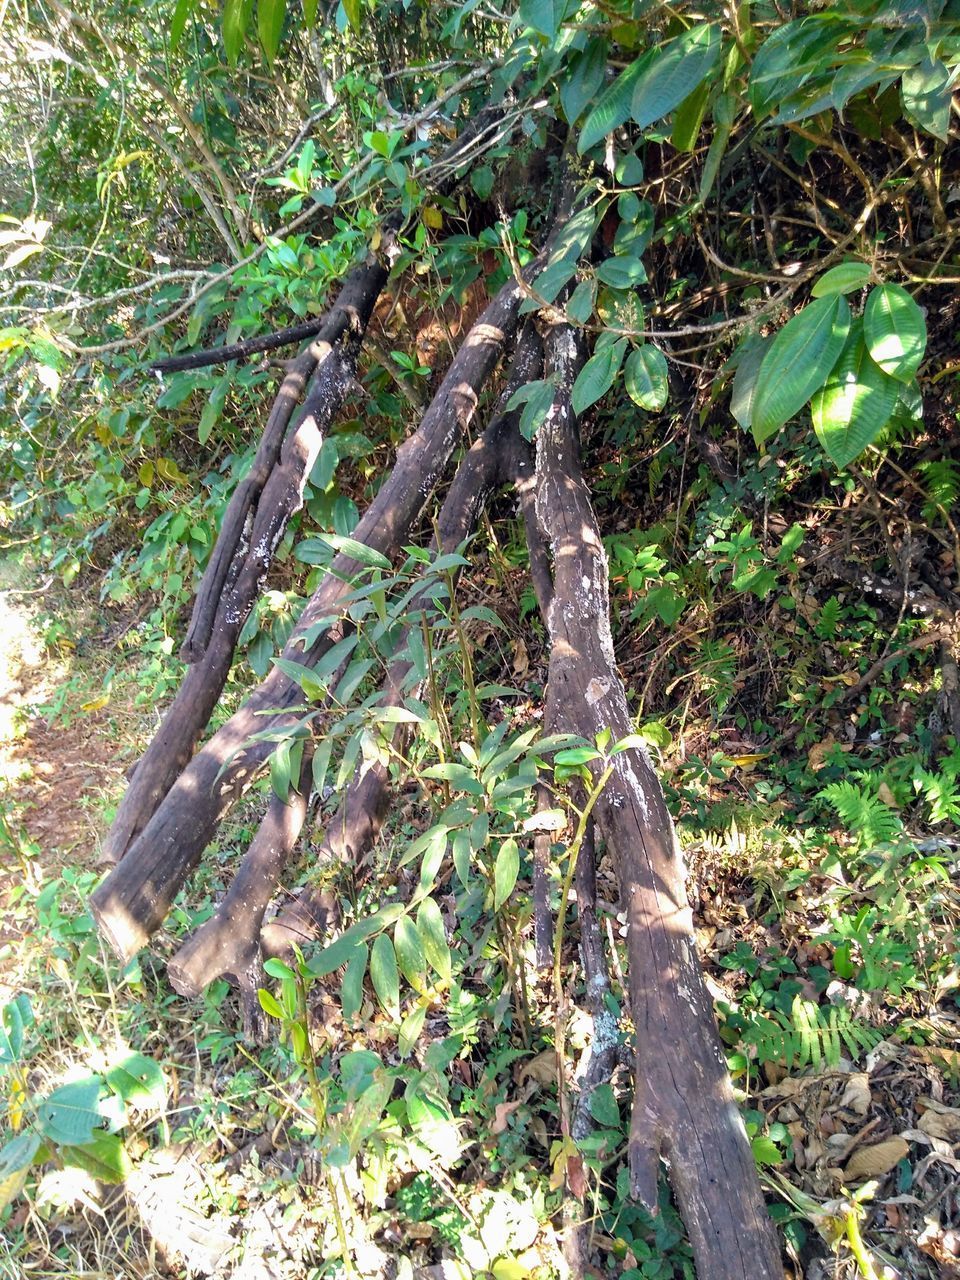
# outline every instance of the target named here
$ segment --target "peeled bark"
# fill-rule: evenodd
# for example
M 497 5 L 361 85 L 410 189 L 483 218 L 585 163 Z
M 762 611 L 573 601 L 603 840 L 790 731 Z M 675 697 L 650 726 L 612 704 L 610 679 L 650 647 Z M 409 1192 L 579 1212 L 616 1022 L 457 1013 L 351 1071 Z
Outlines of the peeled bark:
M 629 1000 L 637 1038 L 635 1094 L 628 1150 L 632 1194 L 656 1214 L 659 1161 L 663 1156 L 692 1243 L 698 1274 L 705 1280 L 779 1280 L 783 1274 L 775 1232 L 766 1213 L 750 1145 L 733 1095 L 696 949 L 681 852 L 659 781 L 645 750 L 635 746 L 612 757 L 613 770 L 594 808 L 598 824 L 615 861 L 628 924 Z M 583 355 L 576 335 L 560 325 L 547 338 L 547 365 L 558 381 L 554 404 L 537 436 L 537 512 L 552 549 L 555 593 L 548 612 L 550 655 L 546 719 L 551 731 L 573 732 L 592 742 L 609 730 L 612 745 L 633 733 L 632 717 L 616 667 L 610 629 L 607 562 L 588 490 L 582 476 L 577 429 L 569 394 Z
M 165 917 L 175 897 L 234 799 L 257 775 L 275 746 L 257 735 L 291 726 L 299 717 L 294 710 L 304 699 L 299 686 L 277 667 L 184 768 L 122 860 L 91 896 L 90 907 L 102 934 L 121 958 L 128 959 L 146 942 Z M 399 448 L 395 468 L 358 525 L 354 539 L 388 556 L 394 555 L 443 474 L 458 443 L 477 409 L 479 392 L 515 330 L 522 291 L 514 280 L 503 287 L 466 336 L 418 430 Z M 308 666 L 332 645 L 331 625 L 361 566 L 344 553 L 337 554 L 318 590 L 308 603 L 284 651 L 284 658 Z
M 230 500 L 214 550 L 200 586 L 182 655 L 191 664 L 153 739 L 138 764 L 102 847 L 102 861 L 117 862 L 148 822 L 189 760 L 223 689 L 232 662 L 237 639 L 255 601 L 288 520 L 302 503 L 304 486 L 318 454 L 324 434 L 334 420 L 353 381 L 360 340 L 388 273 L 372 258 L 350 274 L 319 335 L 293 363 L 280 388 L 251 468 Z M 293 430 L 286 435 L 292 413 L 308 380 L 311 384 Z

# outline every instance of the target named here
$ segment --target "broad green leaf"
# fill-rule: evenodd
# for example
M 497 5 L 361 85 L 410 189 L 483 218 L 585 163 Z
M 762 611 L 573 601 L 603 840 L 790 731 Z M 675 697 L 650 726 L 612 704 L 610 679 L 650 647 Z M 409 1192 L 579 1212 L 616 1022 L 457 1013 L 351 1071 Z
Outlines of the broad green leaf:
M 761 120 L 814 75 L 828 72 L 839 43 L 855 29 L 849 21 L 836 21 L 831 14 L 829 19 L 811 18 L 787 23 L 775 29 L 761 44 L 751 67 L 749 94 L 755 116 Z
M 638 257 L 617 256 L 605 259 L 597 268 L 596 275 L 600 282 L 616 289 L 629 289 L 646 282 L 647 274 L 644 265 Z
M 753 334 L 746 339 L 740 352 L 731 394 L 731 412 L 738 423 L 746 431 L 750 430 L 752 419 L 752 409 L 760 367 L 772 340 Z
M 187 20 L 196 9 L 199 0 L 178 0 L 171 22 L 170 33 L 170 52 L 175 54 L 181 40 Z
M 516 840 L 508 837 L 502 844 L 494 865 L 494 911 L 499 910 L 513 892 L 519 873 L 519 852 Z
M 309 971 L 315 977 L 324 977 L 349 962 L 358 950 L 372 934 L 388 927 L 404 912 L 403 904 L 393 904 L 369 917 L 352 925 L 341 936 L 308 962 Z
M 382 553 L 350 537 L 321 532 L 316 536 L 331 546 L 338 553 L 350 558 L 367 567 L 386 569 L 391 568 L 390 561 Z
M 703 24 L 692 28 L 667 44 L 656 59 L 637 79 L 632 96 L 630 116 L 641 129 L 660 120 L 674 110 L 700 86 L 719 61 L 721 43 L 719 25 Z
M 861 324 L 855 321 L 850 338 L 837 364 L 825 386 L 812 397 L 811 410 L 814 429 L 826 453 L 838 467 L 847 466 L 871 444 L 890 419 L 897 401 L 899 383 L 895 379 L 882 372 L 870 357 L 861 336 Z
M 22 993 L 4 1006 L 0 1020 L 0 1065 L 17 1061 L 20 1057 L 23 1045 L 23 1034 L 26 1027 L 32 1024 L 33 1018 L 29 997 Z
M 449 983 L 452 970 L 451 952 L 446 937 L 446 932 L 440 907 L 432 896 L 423 899 L 419 906 L 417 916 L 417 925 L 426 959 L 443 981 Z
M 867 263 L 847 262 L 831 269 L 818 279 L 810 292 L 815 298 L 852 293 L 868 284 L 872 276 L 872 269 Z
M 224 0 L 221 27 L 225 50 L 229 64 L 234 67 L 243 48 L 244 39 L 252 12 L 253 0 Z
M 945 142 L 949 140 L 950 113 L 955 76 L 939 58 L 932 60 L 928 58 L 903 73 L 901 87 L 904 109 L 911 119 L 927 132 Z
M 259 39 L 269 64 L 272 65 L 279 49 L 286 10 L 286 0 L 257 0 L 257 18 Z
M 363 999 L 363 981 L 367 970 L 368 952 L 366 945 L 360 945 L 353 954 L 346 967 L 341 985 L 341 995 L 342 1015 L 345 1021 L 352 1021 L 361 1010 Z
M 283 1020 L 284 1014 L 282 1007 L 275 997 L 267 989 L 260 988 L 257 993 L 260 1006 L 268 1015 L 279 1020 Z
M 417 990 L 421 990 L 423 986 L 422 980 L 427 964 L 422 941 L 416 924 L 409 916 L 404 915 L 397 922 L 394 933 L 394 944 L 397 961 L 400 971 L 410 984 Z
M 101 1182 L 116 1184 L 124 1182 L 132 1170 L 132 1163 L 127 1153 L 122 1139 L 119 1134 L 103 1134 L 96 1137 L 88 1144 L 61 1147 L 59 1154 L 65 1166 L 81 1168 Z
M 572 405 L 575 413 L 579 415 L 601 398 L 611 387 L 620 368 L 626 347 L 626 339 L 621 339 L 614 344 L 593 355 L 584 366 L 577 378 L 572 391 Z
M 369 966 L 371 979 L 378 999 L 385 1012 L 397 1022 L 400 1016 L 399 991 L 399 974 L 394 946 L 387 933 L 380 933 L 371 947 Z
M 650 412 L 658 412 L 665 406 L 669 393 L 668 369 L 665 357 L 659 349 L 651 344 L 643 344 L 632 352 L 627 361 L 625 371 L 625 387 L 630 398 L 640 407 Z
M 319 0 L 303 0 L 303 8 L 305 21 L 308 28 L 312 28 L 316 25 Z
M 596 286 L 592 280 L 584 280 L 577 285 L 567 302 L 566 309 L 567 315 L 578 324 L 585 325 L 590 319 L 593 313 L 596 297 Z M 528 439 L 533 437 L 527 435 Z
M 106 1073 L 107 1082 L 122 1098 L 125 1104 L 135 1110 L 153 1110 L 162 1108 L 167 1098 L 167 1083 L 162 1069 L 156 1061 L 140 1053 L 131 1052 L 116 1061 Z
M 398 1051 L 401 1059 L 406 1059 L 412 1051 L 423 1029 L 427 1010 L 425 1005 L 418 1005 L 404 1019 L 398 1032 Z
M 775 336 L 761 364 L 754 396 L 751 426 L 756 443 L 762 444 L 802 408 L 816 391 L 825 384 L 845 344 L 851 321 L 849 306 L 842 296 L 816 299 L 790 320 Z
M 521 20 L 528 26 L 551 40 L 557 35 L 566 7 L 567 0 L 520 0 L 519 12 Z
M 925 353 L 927 338 L 926 324 L 922 310 L 907 291 L 895 284 L 886 284 L 873 290 L 867 300 L 863 318 L 864 340 L 872 358 L 883 371 L 903 383 L 909 383 L 916 373 Z
M 98 1106 L 102 1083 L 100 1076 L 92 1076 L 82 1080 L 61 1086 L 38 1104 L 37 1112 L 41 1130 L 46 1137 L 60 1145 L 84 1144 L 92 1140 L 95 1130 L 103 1127 L 103 1119 Z
M 592 1116 L 601 1126 L 612 1129 L 616 1129 L 620 1127 L 621 1120 L 619 1108 L 612 1086 L 608 1083 L 600 1083 L 592 1092 L 589 1097 L 589 1109 Z
M 646 51 L 607 88 L 586 120 L 579 140 L 578 151 L 582 154 L 630 119 L 633 94 L 635 86 L 648 67 L 656 60 L 658 51 L 654 48 Z
M 570 60 L 560 85 L 560 98 L 568 124 L 574 125 L 586 107 L 593 101 L 603 84 L 606 69 L 608 47 L 605 39 L 597 37 L 590 40 L 586 48 Z
M 4 1210 L 22 1191 L 34 1159 L 41 1145 L 41 1136 L 31 1130 L 17 1135 L 0 1150 L 0 1213 Z

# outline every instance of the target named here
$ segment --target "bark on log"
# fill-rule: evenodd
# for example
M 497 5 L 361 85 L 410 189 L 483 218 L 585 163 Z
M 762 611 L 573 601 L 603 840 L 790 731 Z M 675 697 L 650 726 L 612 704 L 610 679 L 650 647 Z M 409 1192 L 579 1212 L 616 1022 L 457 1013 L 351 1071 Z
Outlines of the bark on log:
M 148 822 L 190 758 L 226 682 L 237 641 L 287 523 L 302 502 L 304 488 L 326 431 L 336 416 L 354 377 L 359 342 L 387 274 L 373 258 L 351 272 L 321 334 L 297 359 L 281 385 L 251 469 L 230 500 L 214 551 L 200 586 L 182 655 L 192 663 L 128 786 L 102 848 L 102 861 L 118 862 Z M 311 385 L 291 433 L 284 438 L 294 408 L 308 379 Z
M 197 930 L 172 960 L 167 968 L 174 989 L 189 997 L 199 994 L 210 982 L 225 974 L 235 977 L 242 991 L 245 1033 L 255 1038 L 261 1027 L 256 991 L 262 983 L 261 954 L 281 955 L 315 937 L 327 927 L 336 909 L 331 895 L 321 888 L 301 895 L 281 917 L 261 928 L 267 905 L 300 830 L 277 797 L 273 798 L 263 826 L 245 856 L 235 881 L 217 912 Z M 454 551 L 472 534 L 492 488 L 505 480 L 533 470 L 530 450 L 517 433 L 519 413 L 500 413 L 464 457 L 440 509 L 434 548 L 440 555 Z M 315 866 L 357 863 L 378 837 L 389 806 L 389 781 L 386 767 L 379 760 L 361 772 L 351 784 L 314 857 Z M 520 341 L 499 406 L 504 409 L 516 388 L 537 375 L 542 355 L 539 342 L 532 333 Z M 385 685 L 384 705 L 403 705 L 412 664 L 403 657 L 408 635 L 406 628 L 396 645 L 399 656 L 391 664 Z M 413 599 L 409 611 L 412 617 L 428 604 L 425 597 Z M 402 734 L 404 726 L 397 726 L 394 746 Z M 289 837 L 281 842 L 278 831 Z
M 632 1192 L 652 1214 L 656 1212 L 659 1159 L 665 1157 L 702 1280 L 781 1280 L 783 1273 L 775 1232 L 767 1215 L 747 1135 L 735 1103 L 695 945 L 691 911 L 686 900 L 682 856 L 657 775 L 645 751 L 634 747 L 613 757 L 613 770 L 594 812 L 616 864 L 628 924 L 629 998 L 637 1039 L 635 1094 L 628 1150 Z M 552 548 L 555 593 L 547 615 L 551 648 L 546 720 L 552 729 L 576 733 L 591 741 L 608 729 L 615 743 L 633 732 L 632 718 L 616 667 L 610 628 L 607 564 L 588 489 L 582 477 L 577 430 L 569 394 L 583 355 L 573 331 L 560 325 L 547 338 L 547 366 L 557 378 L 557 397 L 537 437 L 537 511 Z
M 165 917 L 173 901 L 236 795 L 256 777 L 275 744 L 253 736 L 293 724 L 298 717 L 292 709 L 304 700 L 300 687 L 277 667 L 186 766 L 121 861 L 91 896 L 90 907 L 101 933 L 120 957 L 127 960 L 146 942 Z M 353 537 L 385 555 L 394 555 L 440 479 L 477 406 L 479 392 L 515 329 L 522 291 L 515 280 L 505 285 L 470 330 L 417 431 L 399 448 L 395 468 L 358 525 Z M 361 566 L 342 552 L 335 557 L 320 587 L 308 603 L 283 653 L 286 659 L 308 666 L 331 647 L 330 622 Z

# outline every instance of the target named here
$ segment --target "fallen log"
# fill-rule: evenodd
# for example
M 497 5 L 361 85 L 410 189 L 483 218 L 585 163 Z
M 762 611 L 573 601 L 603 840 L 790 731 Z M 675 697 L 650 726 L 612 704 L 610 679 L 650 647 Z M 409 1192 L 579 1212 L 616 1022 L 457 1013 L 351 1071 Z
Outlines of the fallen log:
M 302 945 L 326 927 L 336 908 L 331 895 L 323 889 L 306 892 L 279 919 L 261 928 L 265 912 L 300 831 L 306 809 L 303 793 L 310 780 L 305 768 L 299 793 L 284 802 L 273 796 L 263 823 L 241 863 L 241 867 L 219 909 L 183 945 L 167 966 L 171 983 L 182 995 L 195 996 L 220 975 L 233 976 L 241 989 L 245 1034 L 255 1039 L 263 1029 L 256 989 L 263 984 L 262 955 L 286 954 L 294 942 Z M 539 341 L 529 329 L 519 344 L 495 418 L 463 458 L 441 506 L 433 548 L 438 555 L 452 553 L 470 537 L 493 488 L 526 472 L 532 473 L 531 450 L 518 434 L 519 411 L 506 412 L 506 406 L 516 389 L 538 374 L 541 355 Z M 360 768 L 314 854 L 314 870 L 325 866 L 356 865 L 378 837 L 390 803 L 388 770 L 381 760 Z M 412 665 L 405 656 L 410 628 L 403 629 L 385 683 L 382 706 L 402 706 L 407 694 Z M 412 619 L 428 607 L 429 581 L 408 608 Z M 405 726 L 399 724 L 394 733 L 394 750 L 401 750 Z
M 635 1093 L 628 1149 L 632 1194 L 655 1215 L 659 1164 L 663 1156 L 692 1244 L 698 1276 L 710 1280 L 781 1280 L 783 1272 L 775 1233 L 766 1211 L 749 1142 L 735 1103 L 695 945 L 691 912 L 686 899 L 682 856 L 661 787 L 647 753 L 634 745 L 611 758 L 611 771 L 593 811 L 615 864 L 628 925 L 629 1003 L 636 1035 Z M 571 389 L 582 360 L 581 341 L 567 325 L 552 327 L 545 341 L 547 368 L 558 386 L 552 407 L 537 436 L 537 512 L 552 549 L 555 592 L 548 611 L 550 650 L 546 719 L 550 732 L 573 732 L 592 742 L 609 733 L 613 746 L 633 733 L 632 718 L 616 667 L 610 627 L 607 562 L 588 489 L 583 479 Z M 590 765 L 596 782 L 603 764 Z
M 372 257 L 351 272 L 320 333 L 293 363 L 280 387 L 252 466 L 229 502 L 218 539 L 197 594 L 192 619 L 181 654 L 191 664 L 152 741 L 139 762 L 101 849 L 103 862 L 118 862 L 147 823 L 189 760 L 226 682 L 239 634 L 256 599 L 286 524 L 302 503 L 304 488 L 325 434 L 338 413 L 354 377 L 360 341 L 388 273 Z M 309 385 L 303 406 L 289 435 L 286 430 L 307 380 Z
M 234 799 L 256 776 L 275 746 L 262 735 L 292 725 L 303 696 L 298 683 L 276 668 L 182 770 L 120 862 L 91 896 L 90 907 L 101 933 L 121 958 L 128 959 L 146 942 L 165 917 L 175 897 Z M 523 288 L 513 279 L 500 290 L 465 338 L 417 431 L 400 446 L 392 473 L 370 505 L 353 535 L 356 540 L 388 557 L 394 555 L 443 474 L 456 447 L 476 411 L 480 391 L 516 328 Z M 328 650 L 337 636 L 330 624 L 360 567 L 348 554 L 335 556 L 320 586 L 306 606 L 284 651 L 284 659 L 308 666 Z

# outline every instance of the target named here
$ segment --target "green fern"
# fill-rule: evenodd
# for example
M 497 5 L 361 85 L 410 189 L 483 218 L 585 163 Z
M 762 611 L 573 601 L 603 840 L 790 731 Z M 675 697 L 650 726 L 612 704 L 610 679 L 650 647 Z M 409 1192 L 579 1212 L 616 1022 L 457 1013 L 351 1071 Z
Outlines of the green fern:
M 754 1051 L 751 1056 L 758 1066 L 770 1062 L 782 1063 L 788 1071 L 807 1067 L 837 1069 L 845 1048 L 852 1060 L 874 1047 L 882 1038 L 882 1032 L 852 1017 L 845 1006 L 822 1007 L 798 995 L 793 1000 L 790 1015 L 774 1009 L 769 1016 L 757 1016 L 746 1029 L 742 1037 L 744 1046 Z
M 932 824 L 948 821 L 960 827 L 960 788 L 957 783 L 957 778 L 944 771 L 933 773 L 919 768 L 914 776 L 914 786 L 930 807 L 929 820 Z
M 945 514 L 955 505 L 960 494 L 960 467 L 955 461 L 947 459 L 939 459 L 920 464 L 919 469 L 923 479 L 923 484 L 927 497 L 922 509 L 924 519 L 929 523 L 934 523 L 938 517 L 943 520 Z
M 875 795 L 845 779 L 831 784 L 819 793 L 834 809 L 847 828 L 861 837 L 862 843 L 873 845 L 887 842 L 893 839 L 902 827 L 899 817 Z

